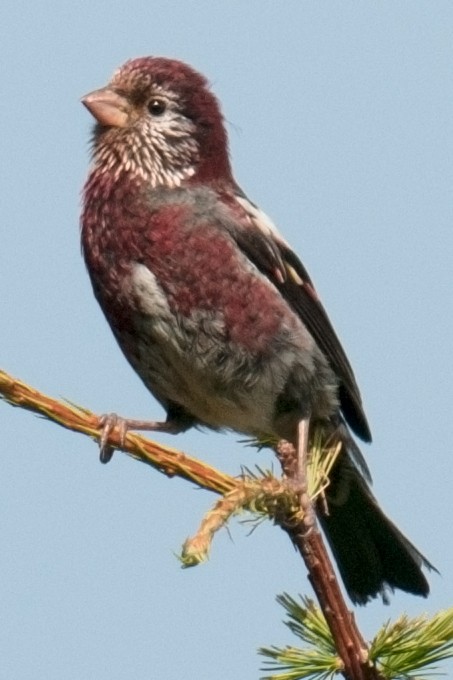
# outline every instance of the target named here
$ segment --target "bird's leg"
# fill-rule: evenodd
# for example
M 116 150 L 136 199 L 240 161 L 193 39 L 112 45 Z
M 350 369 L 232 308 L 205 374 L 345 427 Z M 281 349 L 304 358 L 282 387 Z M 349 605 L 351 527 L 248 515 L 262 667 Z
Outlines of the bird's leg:
M 308 481 L 307 474 L 308 452 L 309 430 L 309 418 L 299 421 L 297 429 L 297 445 L 296 449 L 297 455 L 297 464 L 296 481 L 298 485 L 301 509 L 303 513 L 303 523 L 308 533 L 314 527 L 314 515 L 311 501 L 308 494 Z
M 110 435 L 115 428 L 118 428 L 121 443 L 123 446 L 128 430 L 137 430 L 156 431 L 171 434 L 178 434 L 186 430 L 189 425 L 183 421 L 169 417 L 166 421 L 160 422 L 129 419 L 122 418 L 113 412 L 100 417 L 99 421 L 99 425 L 102 429 L 100 441 L 100 462 L 104 464 L 108 463 L 112 458 L 115 448 L 108 444 L 108 440 Z
M 284 440 L 280 440 L 276 448 L 276 452 L 282 468 L 288 486 L 291 491 L 298 496 L 303 519 L 297 522 L 301 536 L 306 537 L 315 524 L 314 513 L 308 491 L 307 465 L 308 461 L 309 423 L 309 417 L 298 422 L 293 435 L 290 441 Z

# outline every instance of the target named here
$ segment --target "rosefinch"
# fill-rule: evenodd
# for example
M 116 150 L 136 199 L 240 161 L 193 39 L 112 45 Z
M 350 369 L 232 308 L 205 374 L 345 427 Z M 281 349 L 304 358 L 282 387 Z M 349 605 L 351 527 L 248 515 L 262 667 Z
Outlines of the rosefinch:
M 325 502 L 316 509 L 351 599 L 358 604 L 396 587 L 425 597 L 430 590 L 420 566 L 433 567 L 381 511 L 368 486 L 366 466 L 348 428 L 365 441 L 372 440 L 360 395 L 350 364 L 319 300 L 306 269 L 266 215 L 249 200 L 233 179 L 224 124 L 219 105 L 204 77 L 185 64 L 174 60 L 148 57 L 131 60 L 117 70 L 107 87 L 86 95 L 82 101 L 96 120 L 93 137 L 93 165 L 85 186 L 82 225 L 83 252 L 96 297 L 126 358 L 167 412 L 166 423 L 123 422 L 123 426 L 181 432 L 192 426 L 229 429 L 260 439 L 285 439 L 296 443 L 300 425 L 308 438 L 319 427 L 334 441 L 341 442 L 341 450 L 333 469 Z

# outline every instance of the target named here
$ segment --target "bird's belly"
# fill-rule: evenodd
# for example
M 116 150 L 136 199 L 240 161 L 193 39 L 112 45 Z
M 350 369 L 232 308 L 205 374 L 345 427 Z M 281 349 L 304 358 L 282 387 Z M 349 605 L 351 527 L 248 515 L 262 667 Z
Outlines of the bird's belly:
M 145 265 L 135 264 L 128 286 L 135 304 L 128 304 L 124 312 L 129 321 L 119 334 L 117 324 L 111 323 L 115 335 L 126 356 L 147 387 L 164 406 L 173 403 L 180 406 L 198 422 L 217 429 L 226 428 L 254 436 L 279 435 L 278 418 L 293 410 L 295 417 L 305 417 L 310 414 L 320 417 L 328 416 L 337 406 L 335 378 L 307 331 L 297 320 L 292 323 L 281 320 L 274 332 L 263 339 L 260 323 L 247 325 L 247 332 L 234 340 L 222 309 L 213 310 L 198 308 L 189 314 L 182 314 L 173 308 L 152 272 Z
M 139 321 L 140 331 L 133 334 L 133 351 L 130 351 L 131 342 L 121 343 L 126 356 L 147 387 L 164 405 L 172 402 L 180 405 L 200 423 L 216 429 L 226 428 L 252 435 L 272 434 L 276 400 L 283 387 L 285 374 L 281 369 L 281 357 L 256 357 L 231 346 L 225 338 L 220 336 L 218 322 L 198 319 L 198 328 L 193 328 L 193 321 L 176 324 L 150 318 Z

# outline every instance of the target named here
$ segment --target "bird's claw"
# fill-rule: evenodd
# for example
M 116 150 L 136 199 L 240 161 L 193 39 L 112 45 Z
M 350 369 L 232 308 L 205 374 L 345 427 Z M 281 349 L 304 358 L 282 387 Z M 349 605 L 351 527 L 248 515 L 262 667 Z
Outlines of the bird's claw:
M 115 429 L 117 429 L 121 446 L 124 446 L 127 434 L 129 430 L 139 430 L 156 431 L 171 434 L 178 434 L 187 428 L 179 422 L 172 420 L 168 420 L 164 422 L 145 421 L 122 418 L 115 413 L 105 414 L 99 418 L 99 427 L 102 428 L 100 440 L 100 461 L 104 464 L 110 461 L 114 452 L 114 447 L 108 441 L 110 436 Z
M 302 534 L 304 538 L 307 538 L 313 530 L 315 523 L 312 502 L 308 494 L 307 488 L 307 484 L 299 479 L 298 477 L 294 478 L 285 477 L 285 484 L 289 492 L 295 495 L 299 500 L 300 506 L 300 510 L 302 514 L 302 520 L 301 524 L 297 523 L 302 530 Z
M 104 464 L 108 463 L 112 457 L 115 449 L 108 442 L 110 436 L 114 429 L 118 427 L 121 445 L 124 445 L 126 436 L 128 429 L 128 423 L 124 418 L 120 418 L 116 413 L 111 413 L 100 416 L 99 425 L 102 429 L 99 445 L 100 445 L 100 462 Z

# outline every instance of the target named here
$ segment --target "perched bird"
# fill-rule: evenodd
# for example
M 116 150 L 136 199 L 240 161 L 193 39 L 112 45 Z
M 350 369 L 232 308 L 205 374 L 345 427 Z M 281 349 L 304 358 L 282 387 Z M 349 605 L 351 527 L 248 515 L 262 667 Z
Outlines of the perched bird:
M 82 101 L 95 119 L 92 167 L 84 189 L 84 204 L 81 225 L 83 253 L 96 297 L 122 351 L 149 390 L 167 411 L 165 423 L 125 422 L 122 426 L 180 432 L 194 426 L 231 430 L 258 438 L 286 439 L 296 444 L 301 424 L 308 440 L 318 426 L 341 445 L 324 503 L 315 508 L 352 601 L 361 604 L 396 588 L 426 597 L 430 589 L 420 567 L 433 567 L 381 511 L 369 488 L 367 468 L 349 430 L 367 443 L 372 439 L 353 371 L 320 301 L 306 269 L 266 215 L 250 201 L 234 180 L 229 158 L 227 134 L 218 102 L 203 76 L 184 63 L 172 59 L 148 57 L 130 60 L 116 71 L 108 85 L 85 96 Z

